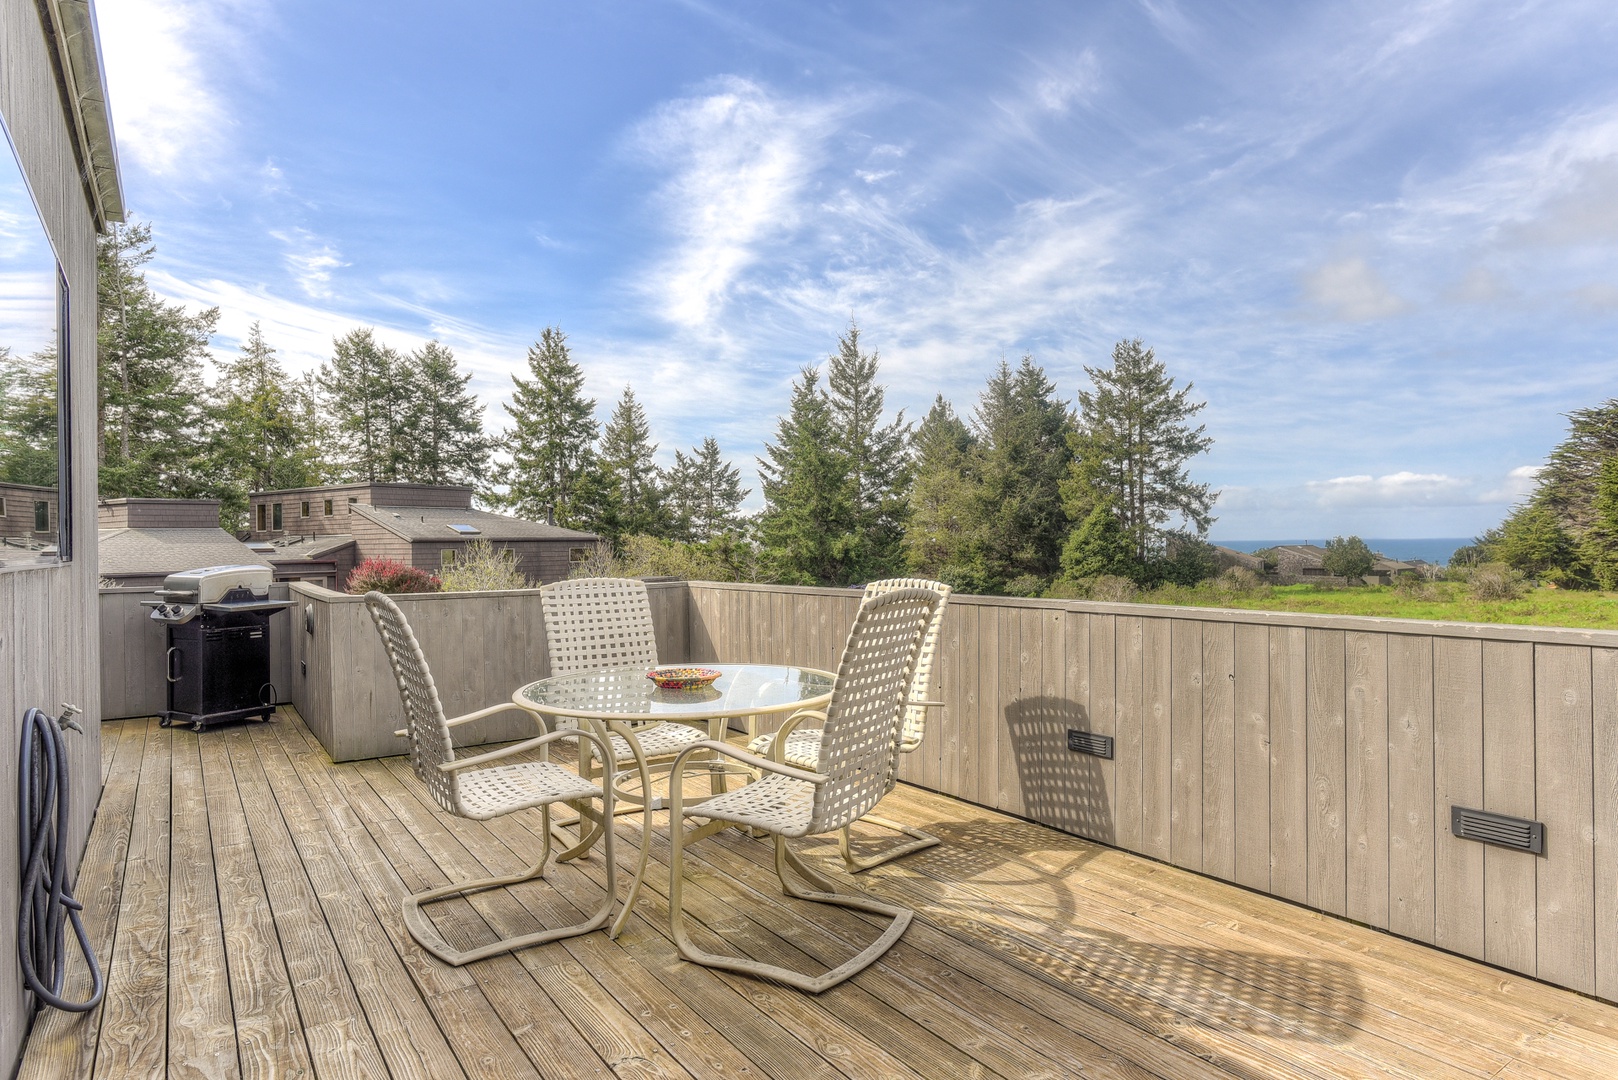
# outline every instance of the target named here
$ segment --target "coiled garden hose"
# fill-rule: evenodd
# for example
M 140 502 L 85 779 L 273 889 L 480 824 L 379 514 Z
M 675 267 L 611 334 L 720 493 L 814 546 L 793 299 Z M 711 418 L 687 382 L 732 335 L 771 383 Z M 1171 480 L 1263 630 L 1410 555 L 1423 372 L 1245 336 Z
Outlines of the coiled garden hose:
M 85 1013 L 99 1005 L 106 985 L 81 920 L 82 904 L 72 895 L 67 850 L 70 779 L 62 732 L 65 727 L 82 732 L 67 706 L 60 720 L 34 708 L 25 714 L 19 766 L 19 816 L 23 875 L 19 906 L 18 953 L 25 983 L 40 1002 L 62 1010 Z M 92 978 L 92 991 L 87 1001 L 73 1002 L 60 997 L 66 969 L 64 916 L 70 922 Z M 49 986 L 41 977 L 42 972 L 48 974 Z

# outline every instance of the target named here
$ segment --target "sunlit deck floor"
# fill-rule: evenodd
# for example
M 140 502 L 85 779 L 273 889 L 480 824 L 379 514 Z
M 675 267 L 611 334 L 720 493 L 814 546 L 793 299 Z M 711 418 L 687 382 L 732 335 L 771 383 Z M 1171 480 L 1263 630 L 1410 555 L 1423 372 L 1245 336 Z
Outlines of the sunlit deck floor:
M 521 866 L 534 851 L 534 814 L 482 825 L 436 811 L 401 758 L 334 767 L 292 711 L 272 722 L 194 734 L 133 720 L 103 726 L 106 786 L 78 886 L 98 950 L 112 965 L 106 1004 L 82 1019 L 47 1013 L 33 1028 L 22 1077 L 247 1076 L 841 1077 L 1602 1076 L 1618 1073 L 1618 1008 L 927 792 L 903 787 L 883 804 L 883 813 L 933 829 L 945 845 L 859 877 L 861 886 L 920 912 L 905 938 L 880 965 L 819 998 L 680 962 L 666 934 L 666 834 L 654 835 L 651 889 L 616 943 L 598 933 L 451 970 L 428 957 L 404 934 L 398 903 L 407 890 Z M 768 845 L 731 831 L 698 844 L 689 893 L 704 924 L 759 957 L 801 963 L 842 954 L 874 932 L 857 916 L 784 901 L 772 881 Z M 447 932 L 467 942 L 568 918 L 599 895 L 599 855 L 540 884 L 440 908 Z M 634 840 L 639 818 L 621 818 L 620 838 Z

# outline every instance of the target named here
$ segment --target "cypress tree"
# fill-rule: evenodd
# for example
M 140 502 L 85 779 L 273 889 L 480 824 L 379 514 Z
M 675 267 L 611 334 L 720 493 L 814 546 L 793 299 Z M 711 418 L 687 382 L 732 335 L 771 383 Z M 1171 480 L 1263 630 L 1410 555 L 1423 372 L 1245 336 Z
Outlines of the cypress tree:
M 910 471 L 909 447 L 910 425 L 904 421 L 902 412 L 890 422 L 882 424 L 885 390 L 877 381 L 879 362 L 878 353 L 863 354 L 859 346 L 859 328 L 853 324 L 840 339 L 838 352 L 829 358 L 827 366 L 828 400 L 836 445 L 845 459 L 849 533 L 843 541 L 845 565 L 838 578 L 851 584 L 899 574 L 904 564 L 903 544 Z
M 408 398 L 405 421 L 409 435 L 402 472 L 405 479 L 424 484 L 475 484 L 486 471 L 492 442 L 484 435 L 480 404 L 468 388 L 471 373 L 460 373 L 452 351 L 434 339 L 409 356 L 406 362 Z
M 1207 405 L 1190 399 L 1193 383 L 1177 390 L 1163 363 L 1138 338 L 1116 343 L 1110 368 L 1085 368 L 1094 388 L 1078 393 L 1079 421 L 1072 439 L 1073 467 L 1065 490 L 1076 521 L 1088 512 L 1089 493 L 1110 500 L 1142 566 L 1161 554 L 1168 534 L 1163 527 L 1175 513 L 1201 538 L 1214 519 L 1209 515 L 1218 493 L 1191 481 L 1185 463 L 1213 445 L 1203 425 L 1192 429 L 1187 421 Z
M 665 536 L 670 528 L 662 474 L 655 464 L 657 445 L 651 441 L 647 417 L 631 388 L 627 385 L 603 432 L 599 454 L 600 464 L 611 484 L 618 527 L 617 539 L 633 535 Z
M 317 377 L 325 409 L 338 444 L 342 471 L 348 479 L 372 482 L 395 482 L 408 462 L 407 413 L 409 398 L 404 361 L 393 348 L 377 343 L 372 328 L 358 328 L 334 340 L 333 355 Z
M 966 566 L 974 550 L 981 547 L 974 463 L 976 439 L 940 394 L 912 437 L 914 480 L 909 493 L 909 511 L 904 538 L 904 548 L 909 568 L 923 576 L 942 580 L 963 589 L 978 586 L 977 578 Z
M 583 395 L 583 370 L 572 360 L 562 330 L 549 326 L 528 352 L 529 380 L 513 375 L 513 400 L 505 406 L 514 423 L 504 442 L 512 457 L 499 475 L 507 488 L 497 501 L 523 515 L 572 528 L 580 524 L 587 508 L 576 506 L 590 470 L 597 468 L 592 449 L 599 429 L 594 417 L 595 401 Z
M 846 584 L 845 547 L 852 515 L 846 458 L 836 447 L 836 428 L 829 399 L 819 386 L 819 370 L 809 366 L 793 384 L 790 412 L 778 420 L 775 442 L 766 445 L 765 456 L 758 461 L 766 507 L 758 519 L 760 561 L 766 576 L 783 584 Z

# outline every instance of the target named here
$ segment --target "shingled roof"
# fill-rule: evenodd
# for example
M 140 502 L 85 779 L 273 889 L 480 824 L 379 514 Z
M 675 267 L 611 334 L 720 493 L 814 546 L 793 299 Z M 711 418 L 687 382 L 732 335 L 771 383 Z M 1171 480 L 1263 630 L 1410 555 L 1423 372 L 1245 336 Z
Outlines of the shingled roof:
M 356 502 L 349 507 L 353 514 L 371 521 L 409 542 L 482 539 L 506 541 L 526 541 L 555 540 L 589 542 L 599 539 L 594 534 L 473 509 L 411 506 L 407 507 L 371 506 Z M 453 529 L 454 525 L 470 526 L 476 533 Z
M 222 529 L 216 528 L 119 528 L 99 530 L 98 572 L 101 577 L 115 579 L 134 577 L 161 577 L 178 571 L 217 565 L 262 564 L 262 559 L 244 544 Z

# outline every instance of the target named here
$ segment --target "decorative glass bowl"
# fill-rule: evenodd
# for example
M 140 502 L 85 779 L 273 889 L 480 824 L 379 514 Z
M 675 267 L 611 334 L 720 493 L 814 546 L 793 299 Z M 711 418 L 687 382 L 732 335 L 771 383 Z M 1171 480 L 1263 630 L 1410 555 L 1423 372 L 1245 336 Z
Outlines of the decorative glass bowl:
M 660 666 L 647 672 L 646 677 L 652 680 L 659 688 L 667 690 L 693 690 L 707 687 L 721 676 L 721 671 L 710 668 L 687 666 Z

